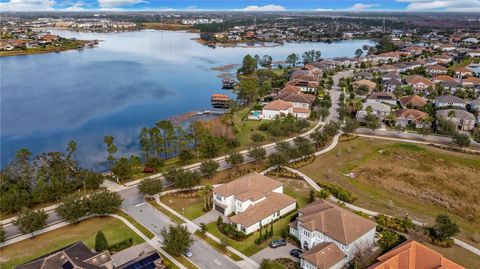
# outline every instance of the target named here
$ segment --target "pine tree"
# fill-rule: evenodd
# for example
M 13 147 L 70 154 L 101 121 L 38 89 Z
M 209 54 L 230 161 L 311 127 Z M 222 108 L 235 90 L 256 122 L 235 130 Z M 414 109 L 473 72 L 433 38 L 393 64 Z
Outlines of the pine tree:
M 108 249 L 108 242 L 103 232 L 102 231 L 98 231 L 96 235 L 95 242 L 95 250 L 98 251 L 103 251 Z

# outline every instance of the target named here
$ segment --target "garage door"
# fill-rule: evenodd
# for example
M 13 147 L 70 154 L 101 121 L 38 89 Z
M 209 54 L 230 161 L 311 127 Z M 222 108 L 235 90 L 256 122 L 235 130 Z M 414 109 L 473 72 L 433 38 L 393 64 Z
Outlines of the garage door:
M 225 214 L 225 209 L 222 207 L 216 204 L 215 205 L 215 210 L 221 212 L 219 213 Z

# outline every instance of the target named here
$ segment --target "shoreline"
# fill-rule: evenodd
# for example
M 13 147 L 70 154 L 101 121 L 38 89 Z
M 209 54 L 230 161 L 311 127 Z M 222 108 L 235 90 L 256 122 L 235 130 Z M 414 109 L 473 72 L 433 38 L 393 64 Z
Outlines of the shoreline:
M 64 51 L 84 49 L 86 44 L 91 41 L 83 40 L 77 40 L 72 44 L 67 46 L 59 47 L 34 48 L 22 50 L 2 51 L 0 51 L 0 57 L 8 57 L 26 55 L 43 54 L 56 52 L 56 53 Z M 79 46 L 83 46 L 81 48 L 77 47 Z

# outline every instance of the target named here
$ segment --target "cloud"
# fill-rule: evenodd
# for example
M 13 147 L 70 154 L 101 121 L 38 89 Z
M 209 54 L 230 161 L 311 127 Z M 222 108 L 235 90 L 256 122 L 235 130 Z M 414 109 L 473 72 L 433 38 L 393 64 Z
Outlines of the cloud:
M 259 6 L 251 5 L 253 6 L 248 6 L 240 10 L 245 11 L 286 11 L 286 8 L 280 5 L 276 5 L 270 4 L 269 5 Z
M 313 11 L 316 11 L 322 12 L 335 11 L 332 9 L 318 8 Z
M 399 2 L 408 3 L 406 9 L 412 11 L 450 11 L 455 12 L 453 11 L 462 12 L 480 12 L 480 0 L 396 0 Z
M 10 0 L 6 2 L 0 2 L 0 11 L 45 11 L 54 10 L 54 5 L 57 3 L 53 0 Z
M 366 9 L 372 8 L 373 7 L 377 7 L 381 5 L 377 4 L 367 4 L 361 3 L 358 3 L 354 4 L 351 8 L 350 6 L 350 10 L 357 11 L 362 11 Z
M 120 7 L 129 6 L 141 3 L 147 3 L 146 1 L 142 0 L 98 0 L 98 2 L 100 9 L 107 10 L 107 9 L 111 10 L 113 9 L 114 10 L 120 8 Z
M 87 10 L 83 7 L 86 5 L 82 2 L 77 2 L 72 5 L 63 9 L 65 11 L 70 11 L 74 12 L 79 11 L 83 11 Z

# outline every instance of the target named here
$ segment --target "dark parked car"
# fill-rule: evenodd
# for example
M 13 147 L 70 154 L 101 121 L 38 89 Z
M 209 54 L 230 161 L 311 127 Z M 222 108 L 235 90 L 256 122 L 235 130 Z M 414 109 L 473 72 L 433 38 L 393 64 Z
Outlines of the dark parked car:
M 290 253 L 291 255 L 292 256 L 297 258 L 301 258 L 300 257 L 303 253 L 303 251 L 299 249 L 292 249 Z
M 281 246 L 285 246 L 286 245 L 286 241 L 284 240 L 273 240 L 270 244 L 269 246 L 272 248 L 276 248 Z

